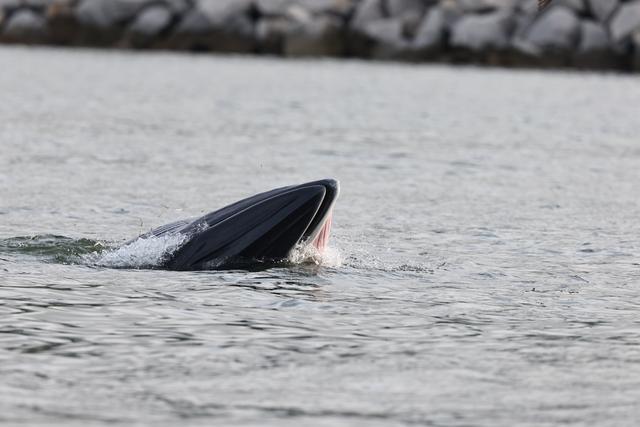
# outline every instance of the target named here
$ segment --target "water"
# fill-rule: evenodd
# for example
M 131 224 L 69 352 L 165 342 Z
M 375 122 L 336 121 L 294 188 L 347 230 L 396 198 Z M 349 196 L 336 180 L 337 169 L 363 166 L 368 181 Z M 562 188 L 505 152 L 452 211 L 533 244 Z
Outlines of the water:
M 633 425 L 640 415 L 640 198 L 640 150 L 636 106 L 640 104 L 640 81 L 637 76 L 561 73 L 326 61 L 290 61 L 250 58 L 10 48 L 0 50 L 0 421 L 8 424 L 115 425 L 425 425 L 448 426 Z M 202 214 L 259 191 L 326 177 L 340 178 L 342 189 L 334 214 L 330 256 L 318 262 L 296 262 L 259 271 L 171 272 L 151 269 L 166 242 L 123 252 L 111 249 L 159 224 Z

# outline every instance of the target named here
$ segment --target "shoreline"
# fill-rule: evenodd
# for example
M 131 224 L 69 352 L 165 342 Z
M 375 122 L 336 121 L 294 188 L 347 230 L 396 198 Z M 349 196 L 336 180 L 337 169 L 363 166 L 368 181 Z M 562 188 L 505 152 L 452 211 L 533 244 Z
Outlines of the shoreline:
M 494 67 L 552 69 L 602 70 L 640 72 L 640 0 L 586 0 L 582 1 L 558 0 L 540 14 L 534 0 L 194 0 L 0 0 L 0 44 L 124 49 L 132 50 L 232 53 L 280 58 L 347 58 L 414 63 L 433 63 L 455 65 L 486 65 Z

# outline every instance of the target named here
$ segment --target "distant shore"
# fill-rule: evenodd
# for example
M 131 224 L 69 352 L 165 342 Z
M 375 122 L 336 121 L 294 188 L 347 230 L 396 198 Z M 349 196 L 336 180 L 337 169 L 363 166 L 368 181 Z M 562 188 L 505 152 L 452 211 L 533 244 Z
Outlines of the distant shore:
M 539 14 L 536 0 L 0 0 L 0 43 L 140 49 L 153 49 L 274 55 L 288 57 L 344 57 L 424 62 L 470 63 L 500 66 L 640 71 L 640 0 L 555 0 L 549 8 Z

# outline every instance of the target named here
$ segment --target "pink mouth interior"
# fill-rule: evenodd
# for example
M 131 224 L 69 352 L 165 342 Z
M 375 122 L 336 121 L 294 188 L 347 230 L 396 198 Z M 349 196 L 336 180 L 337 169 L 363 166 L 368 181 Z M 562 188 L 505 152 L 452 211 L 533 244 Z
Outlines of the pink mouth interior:
M 332 221 L 332 213 L 329 213 L 322 227 L 317 235 L 312 242 L 312 245 L 316 247 L 321 253 L 324 251 L 328 244 L 330 233 Z

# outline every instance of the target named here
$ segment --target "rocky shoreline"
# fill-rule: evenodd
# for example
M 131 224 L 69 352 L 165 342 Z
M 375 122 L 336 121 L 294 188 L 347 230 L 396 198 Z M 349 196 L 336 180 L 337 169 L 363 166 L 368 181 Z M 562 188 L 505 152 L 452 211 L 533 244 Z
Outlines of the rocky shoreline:
M 350 57 L 392 60 L 487 64 L 502 66 L 555 67 L 640 71 L 640 0 L 553 0 L 551 6 L 539 14 L 536 0 L 0 0 L 0 43 L 176 50 L 278 55 L 289 57 Z

